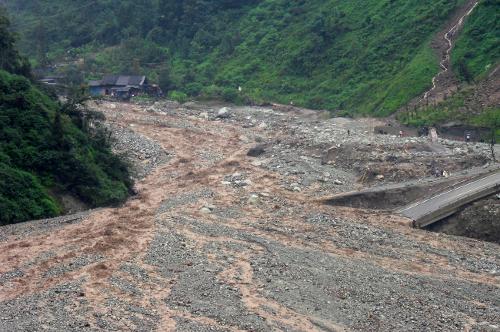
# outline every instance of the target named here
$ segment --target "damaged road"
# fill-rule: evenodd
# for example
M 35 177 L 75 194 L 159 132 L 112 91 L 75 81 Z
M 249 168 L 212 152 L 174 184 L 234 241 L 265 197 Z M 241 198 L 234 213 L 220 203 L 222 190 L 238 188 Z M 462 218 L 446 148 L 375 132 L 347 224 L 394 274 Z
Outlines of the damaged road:
M 403 218 L 385 212 L 323 205 L 319 198 L 330 194 L 362 189 L 375 184 L 411 180 L 432 174 L 437 164 L 452 173 L 488 163 L 488 146 L 442 141 L 440 153 L 428 148 L 426 139 L 375 136 L 372 129 L 379 124 L 372 120 L 318 119 L 315 115 L 253 107 L 234 107 L 219 115 L 219 106 L 166 103 L 144 105 L 103 103 L 100 107 L 117 134 L 134 132 L 134 154 L 143 166 L 137 188 L 138 194 L 121 207 L 96 210 L 55 224 L 33 222 L 0 228 L 0 331 L 381 331 L 497 331 L 500 323 L 500 248 L 497 244 L 411 229 Z M 146 138 L 149 142 L 142 147 L 138 137 Z

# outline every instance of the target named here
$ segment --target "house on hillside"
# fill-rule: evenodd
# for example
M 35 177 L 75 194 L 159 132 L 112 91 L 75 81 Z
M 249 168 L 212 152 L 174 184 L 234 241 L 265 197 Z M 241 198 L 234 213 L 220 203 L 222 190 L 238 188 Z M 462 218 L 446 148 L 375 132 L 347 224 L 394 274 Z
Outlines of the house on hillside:
M 108 96 L 120 99 L 127 100 L 132 97 L 144 94 L 158 96 L 162 93 L 158 86 L 154 85 L 150 85 L 146 76 L 109 75 L 103 77 L 103 79 L 98 81 L 91 81 L 88 83 L 90 90 L 90 94 L 95 97 L 100 96 Z

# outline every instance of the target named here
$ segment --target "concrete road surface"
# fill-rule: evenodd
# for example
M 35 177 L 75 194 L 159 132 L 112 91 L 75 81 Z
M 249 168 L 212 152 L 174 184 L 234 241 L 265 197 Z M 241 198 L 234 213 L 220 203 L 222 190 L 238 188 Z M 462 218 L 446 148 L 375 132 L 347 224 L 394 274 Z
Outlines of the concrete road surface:
M 424 227 L 436 222 L 456 212 L 462 206 L 469 203 L 500 191 L 500 169 L 493 173 L 479 179 L 472 181 L 450 190 L 439 194 L 423 201 L 418 202 L 406 207 L 399 211 L 400 214 L 413 220 L 416 227 Z

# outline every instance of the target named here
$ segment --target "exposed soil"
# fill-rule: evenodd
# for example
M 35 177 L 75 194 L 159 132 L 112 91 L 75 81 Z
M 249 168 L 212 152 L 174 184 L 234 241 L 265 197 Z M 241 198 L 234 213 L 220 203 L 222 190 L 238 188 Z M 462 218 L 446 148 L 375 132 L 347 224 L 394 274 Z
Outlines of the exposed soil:
M 150 143 L 133 138 L 133 149 L 146 165 L 143 179 L 137 183 L 138 195 L 121 207 L 96 210 L 84 215 L 0 227 L 0 331 L 308 331 L 497 331 L 500 320 L 500 245 L 409 228 L 402 218 L 383 212 L 325 205 L 317 198 L 379 184 L 411 180 L 428 174 L 433 160 L 455 172 L 488 162 L 488 146 L 481 144 L 470 145 L 441 140 L 438 147 L 428 148 L 426 139 L 373 135 L 376 121 L 342 119 L 320 120 L 308 113 L 291 113 L 256 107 L 236 107 L 221 119 L 218 108 L 195 104 L 180 106 L 169 102 L 149 106 L 103 103 L 101 107 L 111 127 L 146 138 Z M 253 156 L 248 152 L 257 145 L 259 152 Z
M 452 235 L 465 236 L 498 243 L 500 244 L 500 199 L 495 195 L 488 198 L 471 204 L 465 207 L 459 212 L 429 227 L 430 231 L 440 232 Z
M 436 104 L 445 100 L 449 97 L 458 92 L 466 96 L 464 103 L 463 112 L 476 113 L 487 107 L 497 106 L 500 102 L 500 66 L 498 66 L 491 71 L 487 77 L 479 82 L 469 85 L 460 82 L 454 73 L 451 64 L 450 56 L 455 42 L 459 35 L 468 17 L 475 9 L 480 1 L 476 0 L 467 0 L 463 6 L 459 9 L 456 12 L 445 26 L 442 31 L 438 32 L 431 45 L 440 60 L 440 71 L 432 80 L 432 87 L 421 96 L 420 95 L 403 108 L 408 109 Z
M 449 95 L 455 91 L 459 83 L 451 69 L 451 54 L 455 41 L 463 27 L 465 21 L 471 13 L 472 13 L 479 3 L 479 0 L 468 0 L 465 5 L 460 8 L 446 27 L 444 31 L 438 34 L 438 37 L 432 43 L 432 47 L 440 57 L 440 72 L 432 80 L 433 85 L 431 89 L 424 94 L 422 102 L 429 102 L 430 99 L 434 103 L 446 99 L 445 95 Z
M 414 202 L 434 195 L 454 185 L 463 181 L 462 178 L 447 179 L 431 181 L 424 181 L 406 182 L 398 185 L 382 186 L 362 191 L 358 191 L 346 193 L 343 193 L 324 199 L 325 204 L 336 206 L 344 206 L 358 208 L 377 210 L 392 210 L 400 208 Z

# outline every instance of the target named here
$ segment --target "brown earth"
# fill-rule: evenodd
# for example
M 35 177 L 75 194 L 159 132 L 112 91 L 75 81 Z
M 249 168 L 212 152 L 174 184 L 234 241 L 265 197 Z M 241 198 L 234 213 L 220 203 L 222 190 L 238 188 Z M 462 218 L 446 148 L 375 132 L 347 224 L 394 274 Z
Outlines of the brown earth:
M 494 244 L 410 229 L 404 219 L 383 212 L 326 206 L 316 199 L 318 195 L 365 186 L 356 180 L 362 175 L 347 166 L 322 164 L 317 141 L 331 136 L 329 144 L 339 144 L 340 139 L 380 140 L 364 127 L 363 121 L 334 120 L 323 122 L 261 108 L 235 108 L 228 119 L 217 119 L 217 111 L 203 106 L 185 108 L 162 105 L 150 108 L 138 105 L 105 103 L 101 106 L 110 124 L 132 130 L 160 144 L 174 158 L 162 164 L 137 184 L 138 194 L 121 207 L 97 210 L 77 222 L 61 224 L 48 229 L 37 229 L 36 222 L 0 228 L 0 331 L 73 330 L 96 331 L 122 330 L 133 331 L 349 331 L 442 331 L 495 329 L 500 319 L 500 247 Z M 265 154 L 257 158 L 247 157 L 247 150 L 263 142 L 267 143 Z M 389 151 L 406 146 L 405 138 L 383 138 L 391 142 Z M 345 184 L 334 184 L 333 177 L 341 178 Z M 467 154 L 480 156 L 481 148 Z M 415 164 L 417 174 L 425 165 Z M 348 127 L 352 136 L 344 134 Z
M 417 97 L 402 109 L 410 109 L 423 107 L 440 103 L 457 93 L 466 95 L 464 109 L 461 111 L 466 111 L 470 113 L 478 113 L 485 108 L 499 105 L 500 101 L 500 67 L 494 68 L 487 77 L 479 82 L 469 85 L 460 82 L 454 73 L 451 63 L 450 56 L 456 40 L 459 36 L 468 15 L 472 12 L 479 2 L 478 0 L 467 0 L 463 6 L 456 11 L 442 30 L 437 33 L 431 44 L 431 46 L 440 60 L 440 71 L 437 76 L 433 79 L 433 84 L 431 89 L 421 96 Z M 452 44 L 450 50 L 449 40 Z

